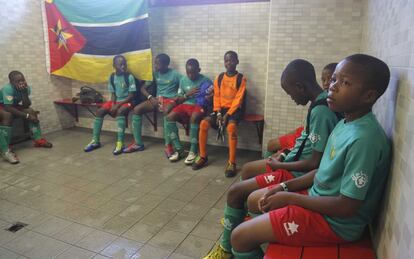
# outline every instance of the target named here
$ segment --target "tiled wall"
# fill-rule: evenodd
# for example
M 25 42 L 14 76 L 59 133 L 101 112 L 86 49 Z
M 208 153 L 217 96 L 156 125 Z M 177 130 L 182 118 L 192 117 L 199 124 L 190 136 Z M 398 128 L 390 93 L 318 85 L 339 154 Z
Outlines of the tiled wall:
M 414 196 L 413 185 L 414 163 L 413 137 L 414 129 L 414 35 L 414 0 L 368 0 L 363 8 L 364 12 L 362 43 L 362 51 L 377 56 L 387 62 L 391 69 L 392 76 L 399 80 L 397 99 L 396 115 L 393 142 L 394 146 L 393 163 L 383 209 L 375 231 L 375 243 L 378 247 L 377 252 L 379 258 L 389 259 L 402 258 L 412 258 L 414 253 L 414 241 L 413 237 L 414 229 L 414 205 L 413 200 Z M 386 114 L 388 107 L 382 107 L 382 112 Z
M 265 88 L 267 72 L 267 59 L 269 20 L 269 2 L 259 2 L 258 3 L 226 4 L 166 7 L 159 7 L 150 9 L 150 28 L 152 49 L 154 57 L 160 53 L 167 53 L 171 58 L 171 66 L 185 75 L 185 62 L 190 58 L 196 58 L 200 61 L 201 72 L 213 80 L 219 73 L 225 71 L 223 61 L 224 53 L 228 50 L 235 50 L 239 55 L 240 64 L 237 69 L 248 78 L 248 86 L 247 112 L 263 114 L 264 110 Z M 251 134 L 255 129 L 253 125 L 242 123 L 240 129 L 239 147 L 260 150 L 256 134 Z M 162 137 L 162 128 L 155 134 L 150 125 L 144 119 L 143 135 Z M 88 127 L 92 125 L 91 118 L 81 118 L 79 125 Z M 104 124 L 104 129 L 115 130 L 117 125 L 110 121 Z M 209 143 L 216 144 L 215 134 L 210 134 Z M 188 140 L 182 130 L 181 135 L 184 140 Z M 74 92 L 78 91 L 79 85 L 75 84 Z M 162 120 L 158 123 L 162 127 Z M 103 85 L 100 89 L 106 89 Z
M 1 87 L 8 82 L 8 73 L 13 70 L 19 70 L 25 75 L 26 79 L 33 89 L 32 96 L 32 107 L 40 111 L 40 119 L 42 128 L 44 132 L 49 132 L 73 125 L 73 120 L 59 108 L 53 105 L 53 100 L 60 97 L 71 96 L 70 81 L 57 78 L 50 78 L 46 71 L 42 19 L 40 1 L 14 0 L 16 1 L 2 1 L 0 11 L 0 83 Z
M 265 116 L 266 122 L 264 144 L 269 139 L 298 127 L 306 115 L 307 108 L 297 106 L 280 87 L 280 75 L 286 65 L 293 59 L 300 58 L 310 61 L 315 67 L 319 83 L 321 71 L 326 64 L 338 61 L 347 55 L 359 52 L 360 48 L 361 28 L 361 14 L 362 0 L 343 1 L 339 0 L 314 0 L 310 1 L 298 0 L 278 0 L 271 2 L 269 40 L 268 71 L 265 108 Z

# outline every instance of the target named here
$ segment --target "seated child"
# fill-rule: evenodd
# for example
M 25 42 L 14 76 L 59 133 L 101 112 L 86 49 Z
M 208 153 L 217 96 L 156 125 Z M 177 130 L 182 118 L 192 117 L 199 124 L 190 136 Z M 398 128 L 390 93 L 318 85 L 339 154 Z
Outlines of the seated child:
M 190 151 L 184 162 L 188 165 L 191 165 L 196 157 L 198 145 L 198 135 L 199 123 L 205 114 L 203 107 L 197 105 L 197 96 L 200 92 L 200 87 L 206 82 L 211 85 L 212 84 L 211 80 L 200 73 L 201 70 L 199 66 L 199 62 L 195 59 L 189 59 L 186 63 L 186 72 L 187 76 L 182 78 L 179 85 L 178 96 L 176 100 L 177 106 L 173 108 L 167 117 L 167 129 L 174 147 L 175 151 L 169 159 L 171 162 L 175 162 L 179 160 L 183 157 L 183 149 L 178 136 L 178 129 L 174 126 L 176 121 L 179 121 L 184 123 L 190 120 Z
M 246 78 L 235 69 L 239 63 L 237 52 L 231 51 L 227 51 L 224 56 L 224 63 L 226 70 L 226 72 L 217 77 L 214 83 L 213 111 L 215 112 L 213 116 L 209 116 L 202 120 L 200 124 L 199 145 L 200 154 L 192 165 L 193 170 L 197 170 L 207 165 L 208 160 L 206 148 L 208 135 L 208 131 L 211 125 L 216 128 L 220 122 L 227 129 L 228 134 L 229 158 L 225 171 L 225 177 L 233 177 L 236 173 L 236 162 L 237 136 L 237 126 L 243 115 L 243 109 L 242 105 L 244 101 L 246 89 Z
M 264 158 L 267 158 L 272 155 L 278 151 L 282 151 L 286 149 L 293 149 L 296 140 L 301 134 L 303 129 L 303 125 L 294 131 L 288 133 L 288 134 L 277 137 L 279 138 L 269 139 L 267 146 L 267 150 L 264 155 Z M 326 92 L 329 87 L 331 78 L 337 64 L 338 63 L 330 63 L 323 68 L 321 77 L 322 87 Z
M 321 78 L 322 84 L 322 88 L 326 91 L 328 91 L 330 84 L 332 76 L 338 63 L 331 63 L 329 64 L 328 64 L 323 68 Z
M 160 54 L 155 57 L 154 67 L 155 71 L 153 74 L 154 82 L 147 82 L 145 84 L 141 89 L 142 94 L 147 98 L 147 101 L 142 102 L 133 109 L 132 122 L 132 130 L 135 141 L 126 148 L 123 152 L 127 153 L 144 150 L 144 145 L 142 139 L 142 115 L 155 110 L 161 110 L 164 114 L 164 126 L 165 152 L 168 158 L 172 155 L 173 151 L 170 138 L 169 137 L 166 130 L 166 116 L 171 109 L 176 104 L 174 99 L 177 95 L 180 80 L 182 75 L 175 70 L 168 67 L 170 63 L 170 57 L 165 54 Z M 153 83 L 156 83 L 156 89 L 157 97 L 150 94 L 147 90 Z M 171 127 L 176 127 L 175 123 L 172 123 Z
M 391 150 L 390 143 L 382 128 L 371 111 L 373 104 L 386 90 L 390 77 L 390 71 L 384 62 L 374 57 L 362 54 L 356 54 L 346 58 L 339 63 L 332 78 L 327 100 L 330 108 L 336 112 L 344 113 L 345 119 L 339 122 L 329 137 L 320 165 L 319 169 L 303 176 L 280 184 L 270 189 L 265 188 L 254 193 L 249 197 L 249 209 L 261 210 L 264 214 L 240 225 L 233 230 L 231 240 L 233 254 L 238 258 L 262 258 L 263 254 L 259 246 L 261 243 L 275 242 L 287 245 L 302 246 L 319 246 L 356 241 L 360 238 L 367 226 L 378 213 L 379 203 L 385 187 L 391 159 Z M 309 189 L 309 195 L 303 195 L 296 192 Z
M 231 247 L 230 238 L 232 230 L 242 222 L 247 213 L 245 207 L 245 203 L 249 194 L 256 190 L 300 176 L 311 170 L 316 169 L 319 165 L 328 137 L 338 121 L 336 115 L 327 107 L 326 102 L 327 93 L 321 89 L 317 82 L 314 68 L 312 64 L 305 60 L 298 59 L 290 62 L 284 70 L 281 77 L 281 83 L 282 87 L 291 98 L 299 105 L 306 105 L 309 101 L 311 104 L 308 113 L 305 129 L 297 140 L 294 148 L 287 156 L 284 162 L 279 161 L 280 157 L 271 157 L 266 160 L 256 161 L 269 166 L 266 174 L 259 175 L 254 178 L 235 183 L 230 188 L 227 195 L 227 201 L 224 213 L 224 230 L 220 245 L 210 252 L 206 258 L 215 258 L 214 255 L 221 254 L 225 258 L 231 257 Z M 266 172 L 264 166 L 262 173 Z M 324 101 L 325 105 L 321 105 Z
M 100 136 L 104 117 L 108 114 L 113 117 L 116 117 L 117 125 L 118 129 L 116 146 L 113 152 L 114 155 L 118 155 L 122 153 L 124 148 L 124 140 L 126 124 L 126 117 L 128 113 L 133 107 L 134 94 L 136 91 L 135 79 L 131 73 L 128 77 L 129 82 L 126 82 L 125 75 L 127 72 L 127 62 L 124 56 L 118 55 L 113 58 L 113 66 L 115 70 L 115 73 L 111 81 L 111 75 L 108 84 L 108 89 L 111 94 L 111 101 L 105 102 L 97 112 L 93 127 L 93 135 L 92 140 L 84 149 L 85 152 L 89 152 L 101 147 Z
M 30 107 L 32 103 L 30 99 L 31 92 L 31 88 L 27 83 L 23 74 L 18 71 L 11 71 L 8 76 L 10 83 L 6 84 L 0 91 L 0 110 L 2 110 L 2 123 L 0 127 L 3 136 L 6 142 L 2 145 L 7 145 L 7 149 L 12 135 L 12 123 L 13 117 L 19 117 L 28 121 L 34 140 L 34 146 L 37 147 L 51 148 L 52 144 L 42 137 L 38 116 L 39 112 L 34 110 Z M 3 157 L 11 163 L 17 163 L 18 161 L 17 157 L 12 158 L 13 154 L 6 150 L 5 146 L 3 146 L 2 150 Z

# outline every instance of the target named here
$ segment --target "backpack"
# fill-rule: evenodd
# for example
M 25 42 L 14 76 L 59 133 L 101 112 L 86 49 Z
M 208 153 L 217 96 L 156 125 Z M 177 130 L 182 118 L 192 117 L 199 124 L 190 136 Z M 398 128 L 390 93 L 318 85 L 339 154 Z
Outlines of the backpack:
M 136 91 L 134 92 L 134 96 L 132 102 L 133 106 L 135 106 L 146 100 L 146 98 L 142 95 L 141 90 L 142 84 L 143 86 L 143 81 L 138 79 L 134 77 L 136 87 Z M 124 72 L 124 80 L 128 88 L 129 88 L 130 84 L 129 83 L 129 77 L 130 73 L 126 72 L 125 74 Z M 110 82 L 112 87 L 115 93 L 115 85 L 114 81 L 115 73 L 112 73 L 110 77 Z
M 241 106 L 238 108 L 241 112 L 241 116 L 243 116 L 245 113 L 246 108 L 246 104 L 247 88 L 244 94 Z M 236 87 L 238 91 L 242 83 L 243 75 L 244 74 L 239 73 L 237 74 Z M 218 86 L 220 89 L 225 72 L 222 72 L 218 77 Z
M 304 130 L 305 130 L 306 134 L 306 138 L 302 141 L 301 146 L 300 146 L 298 151 L 295 155 L 293 161 L 298 161 L 302 153 L 305 146 L 305 144 L 309 136 L 310 132 L 309 133 L 310 129 L 309 128 L 311 111 L 317 106 L 321 105 L 328 106 L 326 99 L 321 99 L 311 104 L 308 110 L 306 121 L 306 126 Z M 338 119 L 339 120 L 343 118 L 343 115 L 335 112 L 335 114 Z
M 209 81 L 205 81 L 200 85 L 200 89 L 199 93 L 195 96 L 197 105 L 201 106 L 208 113 L 210 113 L 212 110 L 212 100 L 207 100 L 206 97 L 212 93 L 214 88 L 213 84 Z
M 90 87 L 86 86 L 82 86 L 78 95 L 79 95 L 79 99 L 82 104 L 101 103 L 102 103 L 104 99 L 102 94 L 96 90 Z

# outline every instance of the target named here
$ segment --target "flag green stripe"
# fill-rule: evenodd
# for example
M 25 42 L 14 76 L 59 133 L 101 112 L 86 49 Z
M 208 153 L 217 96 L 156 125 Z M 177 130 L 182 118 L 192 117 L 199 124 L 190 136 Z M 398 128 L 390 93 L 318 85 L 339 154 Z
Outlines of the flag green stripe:
M 55 0 L 54 2 L 61 13 L 69 22 L 84 23 L 108 23 L 119 22 L 146 14 L 148 11 L 147 0 L 73 0 Z

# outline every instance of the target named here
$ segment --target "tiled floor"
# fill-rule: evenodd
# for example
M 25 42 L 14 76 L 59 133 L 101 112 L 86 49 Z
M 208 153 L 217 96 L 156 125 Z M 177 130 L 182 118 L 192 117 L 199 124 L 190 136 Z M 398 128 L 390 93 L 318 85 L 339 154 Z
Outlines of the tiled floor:
M 220 235 L 222 229 L 219 222 L 223 209 L 226 189 L 239 177 L 228 179 L 224 177 L 223 172 L 227 154 L 225 148 L 209 147 L 211 165 L 199 171 L 194 171 L 181 162 L 171 163 L 164 157 L 161 140 L 155 139 L 145 139 L 147 149 L 143 152 L 132 154 L 125 154 L 116 157 L 111 154 L 114 144 L 114 134 L 102 134 L 103 148 L 87 154 L 82 151 L 83 146 L 89 141 L 91 131 L 79 129 L 71 129 L 53 133 L 46 137 L 55 144 L 52 150 L 31 148 L 31 142 L 25 142 L 14 147 L 21 161 L 20 165 L 12 165 L 0 160 L 0 258 L 163 258 L 200 258 L 208 252 Z M 259 153 L 238 150 L 239 164 L 258 158 Z M 29 225 L 15 233 L 4 230 L 16 222 L 22 222 Z

